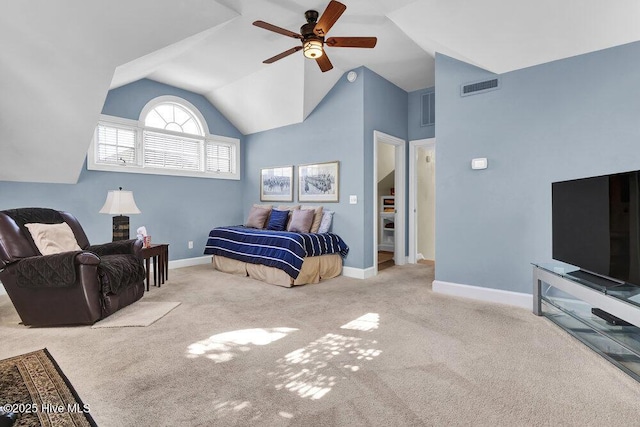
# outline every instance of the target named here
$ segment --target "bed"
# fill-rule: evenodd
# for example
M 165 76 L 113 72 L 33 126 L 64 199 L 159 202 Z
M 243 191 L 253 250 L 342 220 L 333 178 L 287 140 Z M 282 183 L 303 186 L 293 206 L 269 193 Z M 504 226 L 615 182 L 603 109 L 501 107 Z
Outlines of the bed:
M 215 269 L 228 273 L 246 276 L 271 284 L 288 287 L 319 282 L 340 275 L 342 271 L 342 261 L 350 249 L 338 235 L 331 233 L 304 233 L 259 229 L 242 226 L 230 226 L 228 227 L 217 227 L 210 231 L 204 254 L 213 256 L 212 262 Z

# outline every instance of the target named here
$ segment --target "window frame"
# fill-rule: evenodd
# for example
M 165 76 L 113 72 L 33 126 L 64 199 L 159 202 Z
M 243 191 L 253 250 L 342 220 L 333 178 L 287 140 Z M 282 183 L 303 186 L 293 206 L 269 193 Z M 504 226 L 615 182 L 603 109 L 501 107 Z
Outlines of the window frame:
M 87 156 L 87 169 L 91 170 L 173 176 L 177 176 L 218 179 L 241 180 L 241 148 L 240 139 L 210 134 L 205 120 L 196 107 L 181 98 L 169 96 L 162 96 L 153 99 L 142 109 L 139 120 L 134 120 L 102 114 L 95 128 Z M 152 167 L 144 165 L 143 133 L 146 131 L 189 138 L 200 139 L 204 141 L 200 148 L 201 154 L 201 167 L 199 171 Z M 136 164 L 126 164 L 104 163 L 98 162 L 97 149 L 97 133 L 98 125 L 108 126 L 129 129 L 135 132 Z M 190 110 L 200 122 L 204 136 L 171 131 L 152 127 L 146 127 L 144 123 L 146 115 L 156 107 L 167 102 L 176 103 Z M 207 144 L 231 145 L 231 166 L 235 168 L 235 172 L 212 172 L 206 170 L 207 158 L 206 160 Z

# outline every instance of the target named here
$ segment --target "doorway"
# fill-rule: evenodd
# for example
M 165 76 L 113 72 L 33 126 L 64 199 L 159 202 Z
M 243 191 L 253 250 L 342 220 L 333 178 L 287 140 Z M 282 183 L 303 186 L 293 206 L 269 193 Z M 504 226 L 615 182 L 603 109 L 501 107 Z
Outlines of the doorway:
M 402 265 L 406 263 L 405 250 L 406 235 L 405 204 L 406 148 L 405 150 L 406 141 L 399 138 L 376 131 L 374 131 L 373 181 L 373 199 L 372 203 L 373 223 L 373 248 L 375 273 L 385 268 L 395 265 Z
M 435 212 L 436 201 L 435 192 L 436 142 L 434 138 L 419 140 L 409 142 L 409 246 L 408 263 L 422 263 L 434 266 L 435 261 L 435 223 L 436 219 Z

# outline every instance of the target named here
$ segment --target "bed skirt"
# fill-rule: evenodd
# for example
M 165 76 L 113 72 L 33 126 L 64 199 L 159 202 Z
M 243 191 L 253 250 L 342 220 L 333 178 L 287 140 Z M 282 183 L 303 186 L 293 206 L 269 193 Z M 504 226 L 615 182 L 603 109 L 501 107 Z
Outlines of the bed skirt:
M 322 280 L 333 278 L 339 276 L 342 272 L 342 257 L 338 254 L 329 254 L 325 255 L 304 258 L 304 261 L 298 277 L 294 279 L 283 271 L 276 268 L 258 264 L 247 263 L 240 261 L 217 255 L 213 255 L 212 262 L 213 266 L 218 270 L 227 273 L 250 277 L 257 280 L 276 285 L 287 287 L 308 284 L 318 283 Z

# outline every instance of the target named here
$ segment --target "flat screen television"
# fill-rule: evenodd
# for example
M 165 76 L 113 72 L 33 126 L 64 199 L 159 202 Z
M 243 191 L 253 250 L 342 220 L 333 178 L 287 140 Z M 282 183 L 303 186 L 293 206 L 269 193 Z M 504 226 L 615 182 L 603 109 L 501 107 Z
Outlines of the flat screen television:
M 587 272 L 613 279 L 618 281 L 640 286 L 640 170 L 552 183 L 552 257 L 556 260 L 571 264 Z

